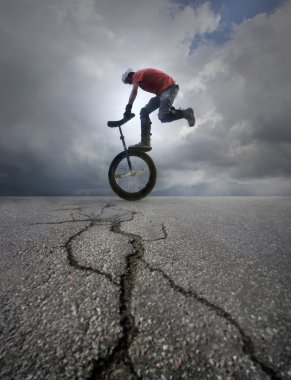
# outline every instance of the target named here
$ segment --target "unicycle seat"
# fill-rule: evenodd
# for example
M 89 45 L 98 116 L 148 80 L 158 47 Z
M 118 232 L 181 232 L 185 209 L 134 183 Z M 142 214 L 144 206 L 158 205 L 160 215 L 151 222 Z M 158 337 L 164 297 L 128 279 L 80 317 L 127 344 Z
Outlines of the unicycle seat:
M 123 119 L 116 121 L 109 121 L 107 122 L 107 126 L 111 128 L 119 127 L 125 124 L 126 123 L 136 115 L 133 113 L 132 112 L 130 118 L 126 118 L 124 117 Z

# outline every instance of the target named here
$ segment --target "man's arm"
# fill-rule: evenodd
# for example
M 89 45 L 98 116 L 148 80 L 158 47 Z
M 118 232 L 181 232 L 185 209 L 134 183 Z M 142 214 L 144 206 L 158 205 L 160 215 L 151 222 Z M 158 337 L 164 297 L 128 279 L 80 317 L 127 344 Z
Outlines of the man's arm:
M 131 112 L 132 106 L 137 95 L 138 89 L 138 84 L 134 84 L 129 98 L 128 103 L 125 109 L 124 116 L 125 118 L 130 119 Z
M 137 95 L 138 89 L 138 84 L 136 83 L 137 84 L 133 84 L 133 87 L 130 95 L 129 98 L 128 104 L 131 104 L 131 106 L 134 102 Z

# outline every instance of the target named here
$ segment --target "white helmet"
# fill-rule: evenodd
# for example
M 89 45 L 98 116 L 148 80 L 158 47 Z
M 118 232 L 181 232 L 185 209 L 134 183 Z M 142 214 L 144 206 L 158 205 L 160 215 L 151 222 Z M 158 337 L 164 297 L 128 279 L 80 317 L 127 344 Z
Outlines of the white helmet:
M 135 71 L 131 68 L 130 68 L 124 72 L 122 76 L 122 79 L 123 83 L 126 83 L 125 80 L 126 82 L 126 79 L 131 72 L 133 72 Z

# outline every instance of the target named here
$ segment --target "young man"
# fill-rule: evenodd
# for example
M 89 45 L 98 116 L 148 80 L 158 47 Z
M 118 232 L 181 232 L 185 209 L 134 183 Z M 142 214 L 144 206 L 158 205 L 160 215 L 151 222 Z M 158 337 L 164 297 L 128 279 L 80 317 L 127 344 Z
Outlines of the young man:
M 124 117 L 129 119 L 131 112 L 132 106 L 137 95 L 138 87 L 139 87 L 145 91 L 155 94 L 146 106 L 142 108 L 140 112 L 141 126 L 141 142 L 131 146 L 128 148 L 137 148 L 146 151 L 152 150 L 150 141 L 151 121 L 148 115 L 159 108 L 158 117 L 162 123 L 175 121 L 184 118 L 187 120 L 190 127 L 195 125 L 194 111 L 191 107 L 184 110 L 174 108 L 173 103 L 179 91 L 179 87 L 175 82 L 173 78 L 161 71 L 151 68 L 147 68 L 135 72 L 133 69 L 128 69 L 122 76 L 123 83 L 133 85 L 133 87 L 125 110 Z

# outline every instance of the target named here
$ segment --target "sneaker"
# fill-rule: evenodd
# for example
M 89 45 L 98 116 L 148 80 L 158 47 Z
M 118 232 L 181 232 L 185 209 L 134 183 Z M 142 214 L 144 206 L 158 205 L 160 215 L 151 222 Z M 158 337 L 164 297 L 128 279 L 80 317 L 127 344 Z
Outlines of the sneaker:
M 188 108 L 184 110 L 183 109 L 184 118 L 188 121 L 189 127 L 193 127 L 195 125 L 195 121 L 194 112 L 192 108 Z
M 136 149 L 141 150 L 146 152 L 152 150 L 152 148 L 150 144 L 151 143 L 146 143 L 140 142 L 140 143 L 133 145 L 129 146 L 128 150 L 129 149 Z

